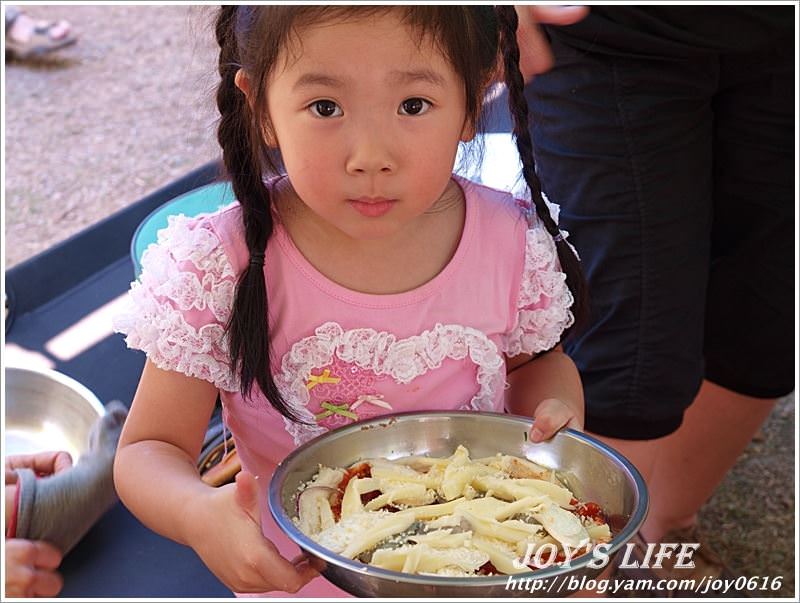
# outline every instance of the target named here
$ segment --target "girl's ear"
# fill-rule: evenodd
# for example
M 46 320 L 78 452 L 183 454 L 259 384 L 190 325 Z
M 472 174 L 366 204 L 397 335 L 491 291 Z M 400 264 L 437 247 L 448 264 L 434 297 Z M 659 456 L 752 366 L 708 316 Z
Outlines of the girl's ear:
M 468 116 L 465 120 L 463 128 L 461 133 L 460 140 L 463 142 L 469 142 L 475 137 L 476 133 L 476 128 L 474 122 L 475 121 Z
M 236 86 L 243 92 L 249 103 L 251 102 L 250 92 L 251 88 L 249 79 L 244 69 L 240 68 L 235 75 L 234 80 Z
M 250 80 L 244 69 L 240 68 L 235 75 L 234 82 L 236 86 L 245 95 L 249 107 L 252 113 L 254 100 L 252 96 L 252 89 Z M 273 148 L 277 148 L 277 141 L 266 123 L 261 129 L 264 141 L 267 146 Z

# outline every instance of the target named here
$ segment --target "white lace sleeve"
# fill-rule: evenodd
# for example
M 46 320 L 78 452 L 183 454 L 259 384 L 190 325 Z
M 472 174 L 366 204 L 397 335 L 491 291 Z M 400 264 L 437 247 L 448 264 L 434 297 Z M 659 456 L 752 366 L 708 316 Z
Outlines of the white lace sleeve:
M 557 344 L 564 330 L 573 324 L 574 318 L 570 308 L 573 303 L 573 297 L 566 283 L 566 276 L 561 270 L 554 240 L 538 219 L 533 219 L 534 224 L 526 231 L 524 268 L 517 299 L 517 313 L 515 325 L 505 338 L 503 351 L 510 357 L 523 353 L 533 354 L 548 350 Z
M 157 367 L 178 372 L 209 381 L 222 390 L 233 391 L 238 390 L 238 380 L 231 374 L 224 328 L 229 316 L 235 288 L 235 274 L 221 242 L 207 222 L 181 216 L 169 217 L 169 226 L 158 233 L 158 242 L 149 246 L 142 256 L 142 271 L 139 280 L 132 283 L 124 310 L 114 317 L 114 330 L 125 334 L 128 347 L 142 350 Z

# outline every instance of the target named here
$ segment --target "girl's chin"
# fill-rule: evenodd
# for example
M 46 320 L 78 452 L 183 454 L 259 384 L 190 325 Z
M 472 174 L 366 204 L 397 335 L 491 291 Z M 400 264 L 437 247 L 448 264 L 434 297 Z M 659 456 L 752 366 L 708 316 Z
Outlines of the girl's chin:
M 399 229 L 396 223 L 382 222 L 374 221 L 370 220 L 370 223 L 365 224 L 354 225 L 341 230 L 351 239 L 361 241 L 378 241 L 392 237 L 398 233 Z

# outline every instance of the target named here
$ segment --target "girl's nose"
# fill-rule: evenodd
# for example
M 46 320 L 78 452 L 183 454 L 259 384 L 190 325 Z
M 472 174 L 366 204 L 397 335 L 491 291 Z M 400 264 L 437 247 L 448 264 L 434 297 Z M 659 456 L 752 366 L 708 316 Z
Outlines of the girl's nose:
M 372 131 L 361 134 L 351 148 L 346 167 L 347 172 L 352 175 L 367 174 L 373 175 L 378 173 L 389 174 L 395 172 L 396 166 L 387 145 L 387 136 L 378 131 Z

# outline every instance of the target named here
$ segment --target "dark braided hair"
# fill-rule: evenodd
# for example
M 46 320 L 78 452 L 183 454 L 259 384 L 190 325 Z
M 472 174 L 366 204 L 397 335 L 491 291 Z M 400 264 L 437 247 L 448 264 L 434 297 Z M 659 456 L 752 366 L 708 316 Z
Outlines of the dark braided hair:
M 234 304 L 227 326 L 232 371 L 240 375 L 242 395 L 246 398 L 251 398 L 253 383 L 257 385 L 273 406 L 283 415 L 300 422 L 284 400 L 272 377 L 268 322 L 269 310 L 264 272 L 264 255 L 267 242 L 273 231 L 270 192 L 262 181 L 262 161 L 256 149 L 262 148 L 260 144 L 254 144 L 249 104 L 244 94 L 235 84 L 235 77 L 240 67 L 239 52 L 235 31 L 239 14 L 236 6 L 222 6 L 217 20 L 216 37 L 220 47 L 219 62 L 220 84 L 217 91 L 217 104 L 220 114 L 217 138 L 223 152 L 223 161 L 236 197 L 240 201 L 247 245 L 251 260 L 238 279 Z M 262 323 L 264 328 L 252 328 Z
M 524 81 L 519 68 L 520 53 L 517 39 L 518 15 L 513 4 L 495 7 L 500 35 L 500 48 L 510 111 L 514 124 L 513 132 L 523 168 L 523 176 L 530 191 L 532 203 L 537 215 L 548 232 L 554 239 L 561 267 L 566 276 L 566 282 L 574 298 L 572 309 L 575 320 L 575 325 L 579 326 L 585 321 L 588 303 L 587 288 L 579 260 L 567 242 L 563 239 L 558 226 L 552 217 L 542 195 L 542 187 L 535 168 L 535 160 L 532 142 L 528 127 L 529 113 L 527 101 L 524 95 Z
M 219 47 L 219 73 L 221 78 L 216 97 L 220 118 L 217 137 L 223 153 L 224 166 L 240 205 L 250 261 L 238 279 L 233 307 L 226 329 L 229 341 L 232 372 L 239 375 L 243 398 L 252 400 L 253 385 L 257 385 L 272 406 L 291 421 L 302 422 L 287 404 L 274 382 L 270 352 L 270 329 L 264 257 L 274 227 L 271 195 L 263 177 L 281 174 L 279 154 L 267 144 L 274 138 L 266 106 L 266 84 L 283 49 L 298 41 L 292 34 L 305 25 L 355 16 L 361 17 L 393 11 L 401 14 L 402 22 L 418 35 L 418 43 L 432 40 L 464 81 L 466 115 L 476 131 L 480 131 L 483 95 L 496 71 L 498 55 L 498 22 L 492 6 L 447 6 L 425 5 L 394 6 L 342 5 L 323 6 L 293 5 L 225 5 L 220 8 L 216 21 L 216 36 Z M 528 155 L 523 154 L 523 143 L 519 143 L 528 182 L 536 182 L 529 136 L 525 131 Z M 550 233 L 559 233 L 539 198 L 536 205 Z M 241 69 L 249 84 L 247 96 L 236 85 L 237 74 Z M 527 121 L 527 106 L 521 121 L 516 116 L 520 107 L 511 107 L 519 124 Z M 559 248 L 562 267 L 570 266 Z

